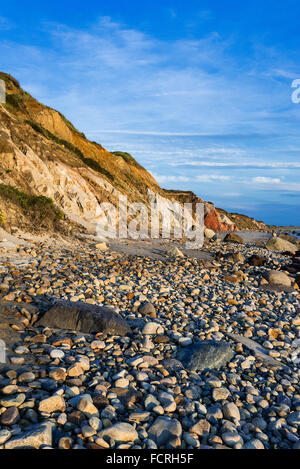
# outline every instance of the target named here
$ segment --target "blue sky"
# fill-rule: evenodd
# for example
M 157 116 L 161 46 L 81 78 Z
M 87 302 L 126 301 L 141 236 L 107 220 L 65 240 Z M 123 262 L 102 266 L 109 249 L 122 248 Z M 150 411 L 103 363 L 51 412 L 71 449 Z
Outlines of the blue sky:
M 39 1 L 17 1 L 0 5 L 0 69 L 15 76 L 26 90 L 42 102 L 61 111 L 92 140 L 97 140 L 108 149 L 128 151 L 155 176 L 163 187 L 192 190 L 204 199 L 230 211 L 241 212 L 270 223 L 300 225 L 300 104 L 292 103 L 292 82 L 300 77 L 300 4 L 295 1 L 172 1 L 120 1 L 54 1 L 44 4 Z

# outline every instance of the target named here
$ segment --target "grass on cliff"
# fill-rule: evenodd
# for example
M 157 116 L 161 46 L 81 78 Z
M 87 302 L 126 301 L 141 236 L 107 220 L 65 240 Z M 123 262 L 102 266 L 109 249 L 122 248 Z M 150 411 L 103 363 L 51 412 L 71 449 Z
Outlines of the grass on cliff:
M 21 191 L 15 187 L 8 185 L 0 184 L 0 196 L 6 199 L 11 201 L 21 207 L 25 213 L 30 213 L 34 221 L 38 222 L 44 220 L 53 221 L 51 222 L 60 220 L 64 218 L 64 213 L 59 209 L 55 205 L 52 199 L 45 196 L 38 196 L 25 193 Z
M 110 153 L 114 154 L 113 155 L 121 157 L 130 165 L 132 165 L 138 168 L 142 168 L 140 164 L 136 161 L 132 155 L 126 152 L 119 151 L 115 151 Z
M 113 182 L 115 178 L 109 171 L 104 168 L 95 160 L 91 158 L 86 158 L 79 148 L 67 141 L 58 137 L 45 128 L 39 124 L 29 120 L 24 121 L 31 126 L 34 130 L 42 135 L 46 138 L 53 141 L 57 144 L 67 149 L 80 158 L 80 160 L 84 162 L 87 166 L 105 176 Z

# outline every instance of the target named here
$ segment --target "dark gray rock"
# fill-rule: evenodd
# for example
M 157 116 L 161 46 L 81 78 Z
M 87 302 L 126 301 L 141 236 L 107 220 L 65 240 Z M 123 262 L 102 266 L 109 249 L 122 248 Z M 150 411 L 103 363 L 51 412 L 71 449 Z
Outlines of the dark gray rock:
M 154 441 L 159 448 L 166 445 L 169 441 L 177 438 L 181 437 L 182 431 L 182 427 L 179 421 L 175 419 L 172 419 L 168 417 L 163 416 L 157 418 L 148 431 L 149 438 Z
M 52 446 L 52 434 L 54 423 L 46 421 L 41 424 L 29 427 L 23 432 L 19 434 L 5 443 L 5 449 L 40 449 L 46 446 Z
M 292 426 L 300 426 L 300 411 L 295 411 L 297 412 L 292 412 L 292 413 L 288 415 L 287 420 L 288 424 Z
M 183 364 L 179 361 L 173 358 L 169 358 L 167 359 L 163 359 L 161 363 L 164 368 L 170 373 L 178 371 L 184 368 Z
M 19 411 L 17 407 L 9 407 L 1 416 L 1 420 L 0 420 L 2 425 L 9 426 L 16 424 L 20 419 Z
M 131 332 L 130 327 L 127 322 L 110 307 L 102 307 L 81 302 L 73 302 L 62 300 L 58 300 L 35 324 L 36 327 L 41 326 L 57 329 L 68 329 L 89 334 L 101 332 L 116 335 L 125 335 Z
M 222 366 L 224 366 L 230 361 L 234 354 L 232 349 L 229 343 L 213 341 L 208 340 L 206 341 L 198 342 L 186 347 L 179 351 L 176 358 L 183 364 L 186 369 L 193 371 L 216 368 L 217 370 Z
M 260 290 L 268 292 L 280 292 L 291 293 L 295 291 L 293 287 L 291 286 L 289 287 L 284 285 L 278 284 L 273 285 L 271 284 L 260 285 Z
M 238 243 L 242 244 L 244 243 L 244 239 L 240 236 L 238 234 L 234 233 L 230 232 L 232 233 L 228 233 L 224 238 L 224 241 L 227 242 Z

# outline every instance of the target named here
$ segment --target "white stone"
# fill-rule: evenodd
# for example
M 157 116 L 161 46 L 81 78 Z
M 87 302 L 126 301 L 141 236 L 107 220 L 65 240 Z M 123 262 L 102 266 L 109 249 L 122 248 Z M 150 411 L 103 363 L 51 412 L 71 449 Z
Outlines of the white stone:
M 2 429 L 4 430 L 0 430 L 0 445 L 4 444 L 11 436 L 11 431 L 7 430 L 8 429 Z
M 155 322 L 150 322 L 146 323 L 142 331 L 142 334 L 149 335 L 162 334 L 164 331 L 163 327 L 159 324 Z
M 204 233 L 205 237 L 208 239 L 212 239 L 215 235 L 215 231 L 211 230 L 213 229 L 205 228 Z
M 112 438 L 117 441 L 134 441 L 138 439 L 138 434 L 134 427 L 128 423 L 122 422 L 123 423 L 118 423 L 110 427 L 106 428 L 99 433 L 99 437 L 102 438 L 106 436 L 108 436 Z
M 65 355 L 65 354 L 62 350 L 56 349 L 52 349 L 54 350 L 51 350 L 50 354 L 51 358 L 56 359 L 56 358 L 61 359 L 63 359 Z

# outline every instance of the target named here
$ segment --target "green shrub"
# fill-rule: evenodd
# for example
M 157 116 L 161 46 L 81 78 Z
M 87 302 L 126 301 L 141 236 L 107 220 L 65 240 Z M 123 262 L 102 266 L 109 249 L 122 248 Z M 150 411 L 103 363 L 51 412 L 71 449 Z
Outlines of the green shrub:
M 52 140 L 57 144 L 66 148 L 70 151 L 74 153 L 82 161 L 88 166 L 98 172 L 104 175 L 112 181 L 114 181 L 114 177 L 109 171 L 104 168 L 95 160 L 91 158 L 86 158 L 79 148 L 78 148 L 69 142 L 56 136 L 46 129 L 37 123 L 32 121 L 26 120 L 25 122 L 31 126 L 35 131 L 41 134 L 48 139 Z
M 44 218 L 49 217 L 55 220 L 64 219 L 64 213 L 59 209 L 55 205 L 52 199 L 45 196 L 38 196 L 24 193 L 15 187 L 8 185 L 0 184 L 0 195 L 12 201 L 17 204 L 26 212 L 32 211 L 35 216 L 41 220 L 46 219 Z
M 132 155 L 126 152 L 119 151 L 115 151 L 110 153 L 114 154 L 113 155 L 121 157 L 129 164 L 135 166 L 139 168 L 141 168 L 141 165 L 139 165 Z
M 84 133 L 77 130 L 74 126 L 64 115 L 59 112 L 59 114 L 62 119 L 69 129 L 75 133 L 79 135 L 85 139 L 86 139 L 86 137 Z
M 75 146 L 69 142 L 65 140 L 58 137 L 45 128 L 39 124 L 33 121 L 27 120 L 25 120 L 26 123 L 30 125 L 33 129 L 34 130 L 42 135 L 48 139 L 49 139 L 61 146 L 63 146 L 74 153 L 77 156 L 81 159 L 84 159 L 84 156 L 82 152 Z
M 6 97 L 6 102 L 4 103 L 7 108 L 13 112 L 18 111 L 24 112 L 24 105 L 20 95 L 18 94 L 8 94 L 7 92 Z
M 101 166 L 97 161 L 91 158 L 83 158 L 82 161 L 88 166 L 98 172 L 106 176 L 106 177 L 112 181 L 114 181 L 115 178 L 114 177 L 109 171 L 102 167 Z

